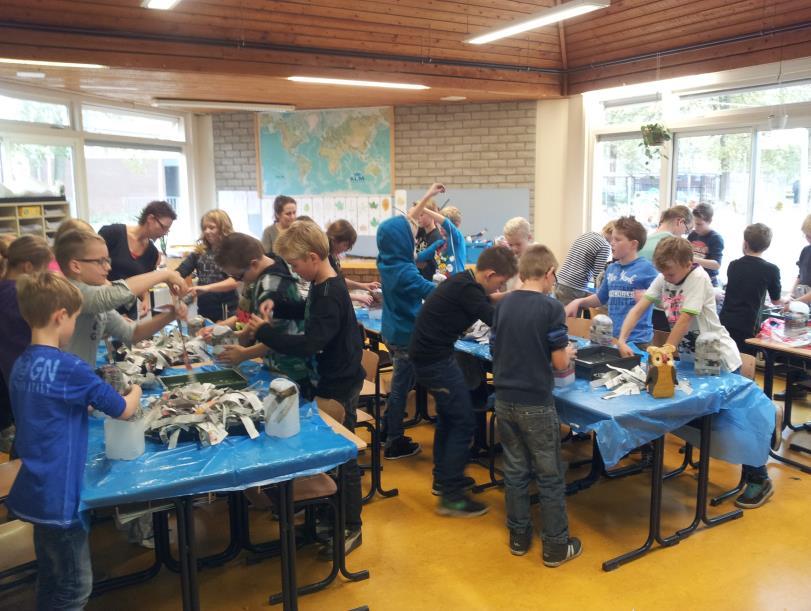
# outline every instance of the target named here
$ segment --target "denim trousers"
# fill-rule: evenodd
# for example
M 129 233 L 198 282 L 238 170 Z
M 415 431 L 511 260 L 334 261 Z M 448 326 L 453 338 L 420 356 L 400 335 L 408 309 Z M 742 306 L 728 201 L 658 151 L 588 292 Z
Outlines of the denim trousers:
M 393 370 L 390 392 L 386 401 L 386 410 L 382 420 L 382 427 L 386 434 L 386 447 L 391 446 L 393 442 L 404 435 L 404 420 L 407 398 L 408 394 L 415 384 L 415 376 L 414 365 L 408 355 L 408 348 L 391 344 L 386 344 L 392 360 Z
M 444 499 L 457 500 L 464 496 L 463 487 L 464 468 L 467 462 L 475 425 L 474 415 L 469 392 L 464 376 L 454 357 L 451 356 L 440 361 L 428 364 L 415 364 L 417 380 L 435 397 L 437 416 L 434 440 L 434 482 L 442 487 Z
M 36 603 L 37 611 L 66 610 L 83 610 L 91 594 L 93 584 L 92 569 L 87 531 L 81 525 L 66 529 L 34 524 L 34 544 L 38 567 Z
M 564 472 L 560 449 L 559 418 L 554 404 L 529 406 L 495 400 L 495 410 L 498 430 L 503 448 L 503 466 L 505 486 L 507 525 L 510 530 L 526 531 L 532 528 L 529 485 L 534 475 L 538 487 L 543 528 L 541 538 L 546 543 L 566 543 L 568 539 L 568 522 L 566 510 Z

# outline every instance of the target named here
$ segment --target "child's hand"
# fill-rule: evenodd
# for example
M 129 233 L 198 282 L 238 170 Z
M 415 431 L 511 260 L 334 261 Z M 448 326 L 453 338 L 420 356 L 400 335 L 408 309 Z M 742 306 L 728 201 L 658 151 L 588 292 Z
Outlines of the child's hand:
M 201 329 L 197 332 L 197 336 L 207 341 L 211 338 L 214 328 L 213 326 L 209 326 Z
M 260 317 L 252 313 L 250 321 L 247 324 L 243 332 L 248 334 L 248 337 L 254 336 L 261 327 L 267 324 L 268 320 Z
M 445 188 L 443 184 L 439 183 L 433 183 L 426 193 L 426 197 L 429 198 L 433 197 L 441 193 L 445 193 Z
M 138 305 L 139 315 L 140 318 L 146 318 L 150 314 L 151 306 L 150 300 L 148 298 L 145 300 L 140 300 Z
M 179 301 L 174 305 L 174 310 L 175 318 L 182 320 L 187 320 L 188 316 L 188 308 L 184 302 Z
M 165 281 L 169 288 L 172 294 L 178 297 L 183 297 L 189 290 L 184 278 L 176 271 L 170 269 L 167 273 L 167 277 Z
M 238 345 L 233 344 L 229 345 L 222 346 L 222 352 L 217 356 L 217 361 L 233 367 L 243 362 L 246 358 L 245 354 L 247 349 Z
M 351 293 L 350 296 L 352 301 L 360 305 L 365 306 L 370 306 L 373 302 L 373 298 L 371 294 L 367 293 Z
M 274 304 L 273 300 L 268 299 L 261 304 L 259 308 L 260 313 L 265 320 L 269 321 L 272 317 Z
M 629 357 L 634 356 L 635 353 L 629 347 L 624 340 L 618 340 L 617 347 L 622 357 Z
M 125 394 L 128 396 L 132 396 L 139 401 L 142 395 L 142 390 L 141 386 L 137 384 L 132 384 L 129 388 L 128 392 Z
M 565 306 L 564 310 L 567 317 L 577 317 L 579 309 L 579 304 L 580 302 L 577 298 Z
M 201 286 L 194 286 L 190 287 L 189 292 L 191 294 L 196 297 L 207 292 L 208 292 L 208 288 L 205 284 Z
M 362 285 L 365 289 L 366 290 L 371 291 L 376 290 L 381 288 L 381 283 L 376 281 L 372 281 L 374 282 L 362 283 Z
M 570 362 L 576 359 L 577 353 L 577 349 L 575 344 L 570 342 L 566 348 L 565 352 L 568 357 Z

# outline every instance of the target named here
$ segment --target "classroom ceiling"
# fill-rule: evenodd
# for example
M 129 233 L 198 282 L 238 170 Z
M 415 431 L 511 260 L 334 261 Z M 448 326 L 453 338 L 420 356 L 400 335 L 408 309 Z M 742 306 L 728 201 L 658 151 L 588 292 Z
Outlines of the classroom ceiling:
M 184 0 L 172 11 L 143 9 L 141 0 L 1 0 L 0 5 L 0 57 L 99 63 L 108 69 L 43 68 L 45 79 L 19 79 L 16 72 L 31 69 L 0 63 L 0 79 L 148 105 L 157 98 L 292 104 L 299 108 L 347 107 L 438 102 L 445 96 L 461 96 L 468 102 L 531 99 L 558 96 L 616 85 L 733 68 L 811 56 L 811 3 L 807 0 L 649 0 L 614 0 L 609 8 L 488 45 L 474 46 L 464 42 L 470 36 L 524 17 L 556 4 L 559 0 Z M 291 83 L 285 77 L 293 75 L 320 76 L 415 83 L 432 87 L 423 91 L 386 90 Z

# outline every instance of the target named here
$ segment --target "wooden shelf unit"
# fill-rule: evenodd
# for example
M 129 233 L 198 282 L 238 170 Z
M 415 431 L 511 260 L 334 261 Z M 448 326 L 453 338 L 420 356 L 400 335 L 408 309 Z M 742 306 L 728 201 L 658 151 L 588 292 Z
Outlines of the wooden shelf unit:
M 61 222 L 70 217 L 70 204 L 63 198 L 10 198 L 0 199 L 0 234 L 11 234 L 16 236 L 27 235 L 38 235 L 43 237 L 52 245 L 53 237 Z M 24 209 L 30 213 L 32 207 L 39 207 L 39 214 L 23 215 Z

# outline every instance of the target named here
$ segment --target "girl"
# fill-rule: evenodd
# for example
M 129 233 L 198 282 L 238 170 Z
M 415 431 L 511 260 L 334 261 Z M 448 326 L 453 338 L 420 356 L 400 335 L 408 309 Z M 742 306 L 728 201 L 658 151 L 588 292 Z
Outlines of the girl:
M 278 195 L 274 201 L 274 214 L 275 220 L 273 224 L 265 228 L 262 237 L 262 244 L 265 251 L 267 253 L 272 251 L 274 242 L 283 231 L 287 230 L 297 217 L 297 203 L 292 197 L 284 195 Z
M 0 319 L 0 337 L 4 337 L 0 349 L 0 416 L 0 450 L 8 452 L 14 437 L 13 421 L 6 383 L 9 379 L 13 365 L 17 358 L 31 342 L 31 329 L 20 314 L 17 298 L 16 281 L 22 275 L 45 271 L 53 256 L 45 239 L 39 236 L 26 235 L 16 239 L 9 244 L 4 240 L 0 241 L 0 261 L 5 272 L 0 283 L 0 312 L 4 312 Z
M 177 268 L 178 273 L 186 279 L 195 271 L 199 284 L 191 290 L 198 298 L 198 313 L 213 321 L 226 319 L 235 313 L 239 298 L 237 291 L 237 281 L 225 274 L 215 262 L 215 254 L 223 238 L 233 232 L 232 222 L 227 213 L 221 210 L 213 210 L 204 214 L 201 220 L 201 235 L 196 249 Z
M 369 292 L 382 288 L 379 282 L 362 283 L 344 277 L 342 273 L 339 258 L 345 253 L 351 250 L 357 239 L 357 233 L 353 226 L 347 220 L 339 219 L 330 224 L 326 231 L 330 247 L 329 262 L 337 274 L 343 278 L 349 291 L 352 301 L 365 306 L 371 305 L 373 298 Z M 354 290 L 368 291 L 364 294 L 350 293 Z

